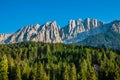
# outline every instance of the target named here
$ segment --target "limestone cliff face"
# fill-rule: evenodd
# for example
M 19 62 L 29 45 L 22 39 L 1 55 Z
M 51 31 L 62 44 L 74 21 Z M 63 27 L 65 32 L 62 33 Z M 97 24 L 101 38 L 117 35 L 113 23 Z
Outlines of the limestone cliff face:
M 77 43 L 77 44 L 87 46 L 99 47 L 103 47 L 104 44 L 104 47 L 114 50 L 120 50 L 120 20 L 116 20 L 106 25 L 103 25 L 105 26 L 101 28 L 102 32 L 98 34 L 90 36 L 83 40 Z
M 113 24 L 112 23 L 112 28 L 111 29 L 116 32 L 120 33 L 120 21 L 119 20 L 115 20 Z
M 54 22 L 48 22 L 44 25 L 41 26 L 41 30 L 40 28 L 36 36 L 37 37 L 35 37 L 31 40 L 36 41 L 47 42 L 54 43 L 58 42 L 62 42 L 59 32 L 60 30 L 58 26 L 56 25 L 56 21 L 52 21 Z
M 4 41 L 12 34 L 0 34 L 0 43 L 2 43 L 3 45 Z
M 4 43 L 15 43 L 25 41 L 32 41 L 39 42 L 37 41 L 42 42 L 50 42 L 51 43 L 62 42 L 61 38 L 59 34 L 60 28 L 56 25 L 56 21 L 52 21 L 54 22 L 48 22 L 45 24 L 40 26 L 39 24 L 34 25 L 30 25 L 26 26 L 23 28 L 19 30 L 13 34 L 9 36 L 5 37 L 7 36 L 0 36 L 0 38 L 3 44 Z
M 93 29 L 100 26 L 104 24 L 102 21 L 97 21 L 99 20 L 95 19 L 86 18 L 84 22 L 84 24 L 86 31 L 91 30 L 89 29 Z
M 0 44 L 9 43 L 14 43 L 26 41 L 44 42 L 47 43 L 67 43 L 78 42 L 83 40 L 89 37 L 90 36 L 102 33 L 104 32 L 104 34 L 107 30 L 111 29 L 116 32 L 119 33 L 120 33 L 120 21 L 116 20 L 116 21 L 106 24 L 101 21 L 99 21 L 95 19 L 86 18 L 85 20 L 80 19 L 76 20 L 69 20 L 67 25 L 65 27 L 61 28 L 58 26 L 57 25 L 56 21 L 50 22 L 48 22 L 42 25 L 37 24 L 33 25 L 28 25 L 20 29 L 14 33 L 12 34 L 0 34 Z
M 95 19 L 92 19 L 88 18 L 83 21 L 80 19 L 79 19 L 75 21 L 76 20 L 71 20 L 69 21 L 67 26 L 61 29 L 61 34 L 60 32 L 62 40 L 66 43 L 69 42 L 67 43 L 72 42 L 73 42 L 85 39 L 87 36 L 88 38 L 88 36 L 93 34 L 93 32 L 90 32 L 90 31 L 95 29 L 104 25 L 104 23 Z

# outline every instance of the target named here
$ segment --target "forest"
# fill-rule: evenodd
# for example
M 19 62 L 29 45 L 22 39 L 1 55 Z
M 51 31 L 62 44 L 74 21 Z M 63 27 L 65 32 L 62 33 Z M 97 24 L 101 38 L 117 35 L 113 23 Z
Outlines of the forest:
M 120 80 L 120 51 L 110 50 L 104 47 L 100 48 L 90 47 L 87 46 L 87 47 L 81 45 L 77 46 L 73 44 L 52 43 L 32 42 L 28 42 L 26 41 L 24 42 L 12 44 L 1 44 L 0 47 L 0 80 Z

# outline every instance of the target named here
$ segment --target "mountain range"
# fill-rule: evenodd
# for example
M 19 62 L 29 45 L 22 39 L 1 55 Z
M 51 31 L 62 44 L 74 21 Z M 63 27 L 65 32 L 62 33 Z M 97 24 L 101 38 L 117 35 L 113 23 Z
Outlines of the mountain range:
M 69 19 L 68 24 L 61 28 L 57 25 L 56 21 L 50 22 L 48 22 L 42 25 L 38 24 L 32 25 L 28 25 L 20 29 L 14 33 L 12 34 L 0 34 L 0 44 L 16 43 L 26 41 L 44 42 L 47 43 L 63 43 L 67 44 L 71 43 L 75 43 L 83 45 L 94 46 L 100 46 L 104 45 L 108 47 L 109 48 L 119 48 L 120 44 L 120 20 L 115 20 L 109 23 L 105 23 L 96 19 L 85 18 L 87 19 L 83 20 L 81 19 L 75 20 L 70 20 Z

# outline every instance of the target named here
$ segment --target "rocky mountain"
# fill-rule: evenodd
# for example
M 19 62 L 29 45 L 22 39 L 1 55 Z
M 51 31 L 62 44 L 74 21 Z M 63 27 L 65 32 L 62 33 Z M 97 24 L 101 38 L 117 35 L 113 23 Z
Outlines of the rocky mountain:
M 56 21 L 50 22 L 48 22 L 42 25 L 37 24 L 33 25 L 28 25 L 20 29 L 14 33 L 12 34 L 1 34 L 0 37 L 0 44 L 17 43 L 17 42 L 28 41 L 44 42 L 47 43 L 60 43 L 58 42 L 65 43 L 77 43 L 85 45 L 100 46 L 99 44 L 108 44 L 109 47 L 110 42 L 112 43 L 111 44 L 115 43 L 115 44 L 120 41 L 118 40 L 115 42 L 114 42 L 114 38 L 116 40 L 120 35 L 120 21 L 118 20 L 114 21 L 110 23 L 105 23 L 96 19 L 92 19 L 88 18 L 84 20 L 80 19 L 76 20 L 69 20 L 67 25 L 65 27 L 61 28 L 57 25 Z M 110 40 L 111 39 L 113 40 L 110 41 Z
M 4 34 L 0 34 L 0 43 L 4 43 L 4 41 L 12 34 L 6 34 L 2 33 Z
M 60 28 L 56 25 L 56 21 L 52 21 L 54 22 L 48 22 L 45 24 L 40 26 L 39 24 L 34 25 L 30 25 L 23 27 L 25 28 L 20 29 L 16 32 L 12 34 L 6 39 L 5 38 L 4 43 L 13 43 L 25 41 L 34 41 L 39 42 L 37 41 L 44 42 L 50 42 L 51 43 L 62 42 L 61 38 L 59 34 L 59 32 Z
M 61 37 L 64 43 L 71 43 L 81 41 L 88 37 L 88 36 L 100 33 L 102 30 L 98 28 L 100 28 L 104 26 L 104 23 L 101 21 L 97 21 L 99 20 L 93 19 L 88 18 L 83 21 L 80 19 L 79 18 L 76 22 L 75 20 L 71 20 L 69 21 L 67 26 L 61 29 L 60 33 L 61 35 Z
M 120 48 L 120 21 L 118 20 L 117 20 L 113 21 L 113 22 L 108 24 L 109 26 L 107 30 L 105 31 L 107 32 L 102 32 L 102 33 L 90 36 L 84 40 L 77 43 L 79 44 L 89 46 L 99 47 L 103 47 L 103 46 L 111 49 L 115 49 L 119 50 Z

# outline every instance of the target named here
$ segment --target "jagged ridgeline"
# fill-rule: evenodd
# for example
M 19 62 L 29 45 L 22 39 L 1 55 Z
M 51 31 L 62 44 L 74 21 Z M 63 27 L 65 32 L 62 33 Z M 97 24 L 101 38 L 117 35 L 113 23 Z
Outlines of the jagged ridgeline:
M 57 43 L 61 43 L 59 42 L 65 43 L 69 43 L 76 42 L 80 41 L 84 39 L 90 35 L 97 34 L 101 32 L 102 30 L 97 32 L 93 31 L 95 32 L 91 32 L 89 31 L 103 26 L 105 24 L 101 21 L 97 21 L 96 19 L 92 19 L 88 18 L 83 21 L 81 19 L 75 20 L 77 21 L 73 20 L 71 20 L 64 26 L 66 27 L 60 28 L 61 27 L 57 26 L 56 21 L 50 22 L 48 22 L 42 25 L 37 24 L 35 25 L 29 25 L 24 27 L 20 29 L 14 33 L 9 35 L 4 35 L 6 34 L 1 35 L 0 39 L 0 43 L 13 43 L 25 41 L 34 41 L 38 42 L 38 41 L 42 42 Z
M 33 25 L 29 25 L 22 28 L 15 32 L 16 33 L 10 34 L 1 34 L 0 37 L 0 44 L 16 43 L 26 41 L 44 42 L 47 43 L 63 43 L 67 44 L 71 43 L 75 43 L 87 46 L 90 46 L 99 47 L 103 45 L 108 48 L 111 49 L 118 49 L 119 51 L 120 47 L 119 48 L 120 44 L 120 22 L 119 20 L 115 20 L 115 21 L 109 23 L 105 23 L 96 19 L 92 19 L 88 18 L 84 20 L 79 19 L 77 20 L 69 20 L 68 25 L 67 23 L 65 27 L 59 28 L 61 27 L 57 25 L 56 21 L 50 22 L 48 22 L 42 25 L 37 24 Z
M 47 43 L 33 42 L 21 42 L 23 43 L 9 44 L 4 44 L 0 45 L 0 80 L 119 80 L 120 78 L 120 56 L 119 52 L 112 51 L 106 48 L 96 48 L 90 47 L 76 46 L 73 44 L 52 43 Z

